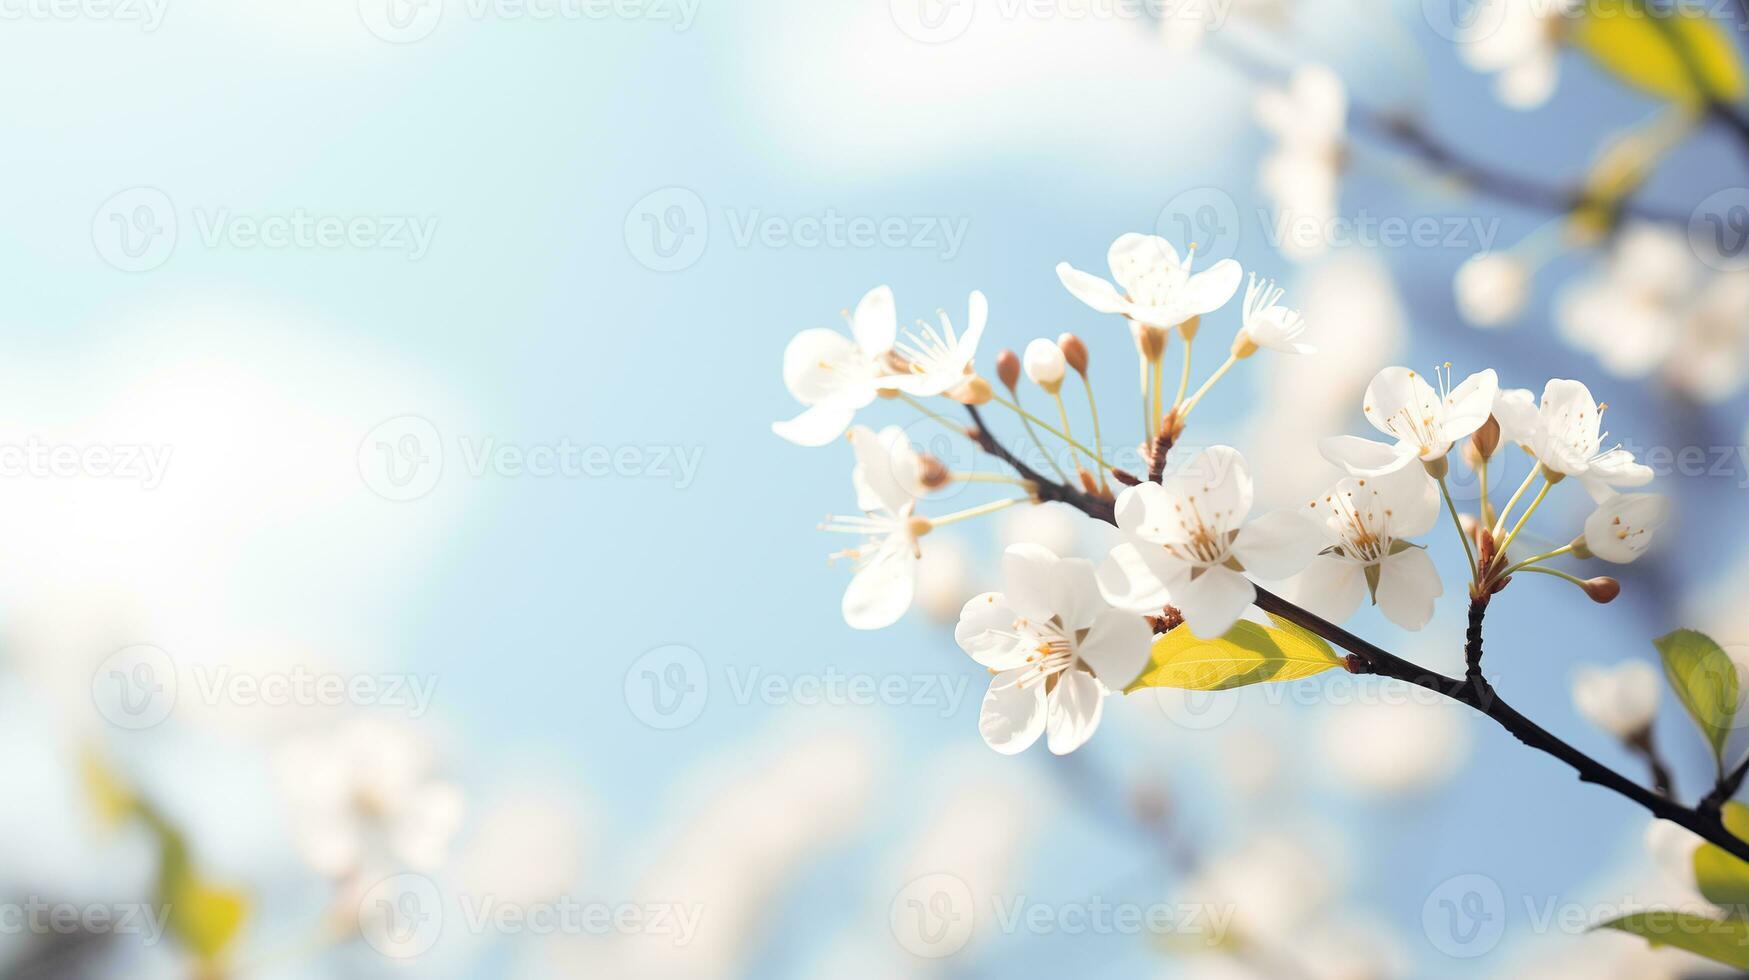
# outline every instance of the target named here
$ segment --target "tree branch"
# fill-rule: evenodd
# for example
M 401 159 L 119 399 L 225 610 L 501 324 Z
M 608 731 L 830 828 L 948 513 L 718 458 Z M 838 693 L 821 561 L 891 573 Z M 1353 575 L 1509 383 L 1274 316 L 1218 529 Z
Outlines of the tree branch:
M 1526 746 L 1552 756 L 1573 768 L 1581 781 L 1597 785 L 1637 803 L 1657 817 L 1677 824 L 1749 863 L 1749 843 L 1729 833 L 1721 820 L 1718 809 L 1749 773 L 1749 761 L 1727 776 L 1700 806 L 1691 808 L 1631 781 L 1542 728 L 1506 703 L 1480 674 L 1481 620 L 1487 599 L 1472 605 L 1470 635 L 1466 647 L 1466 679 L 1452 678 L 1407 661 L 1257 585 L 1255 604 L 1262 610 L 1283 617 L 1349 653 L 1348 667 L 1351 672 L 1386 677 L 1421 687 L 1468 706 L 1490 718 Z M 1014 467 L 1021 477 L 1034 483 L 1038 499 L 1064 502 L 1099 520 L 1116 525 L 1114 503 L 1046 479 L 1007 450 L 984 425 L 977 407 L 967 406 L 975 425 L 967 433 L 986 451 Z M 1727 793 L 1725 784 L 1735 779 Z

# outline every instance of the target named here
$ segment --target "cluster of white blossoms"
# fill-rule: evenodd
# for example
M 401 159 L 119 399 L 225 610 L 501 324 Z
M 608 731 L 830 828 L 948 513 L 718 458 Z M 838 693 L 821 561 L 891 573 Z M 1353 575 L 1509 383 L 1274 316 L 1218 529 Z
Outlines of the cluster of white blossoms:
M 982 294 L 973 293 L 967 331 L 957 335 L 946 316 L 899 341 L 891 290 L 873 289 L 849 316 L 852 337 L 814 329 L 798 335 L 784 354 L 784 381 L 807 411 L 773 429 L 799 445 L 821 445 L 848 431 L 858 514 L 828 518 L 822 529 L 855 535 L 859 543 L 834 555 L 854 565 L 842 612 L 854 629 L 880 629 L 897 621 L 912 606 L 925 539 L 936 528 L 1023 504 L 1059 501 L 1116 524 L 1118 540 L 1098 564 L 1025 543 L 1004 552 L 1005 591 L 976 595 L 961 610 L 955 639 L 993 677 L 979 720 L 984 739 L 1000 752 L 1021 752 L 1045 733 L 1051 752 L 1071 752 L 1093 734 L 1105 695 L 1128 687 L 1144 670 L 1156 633 L 1182 628 L 1204 640 L 1224 636 L 1257 602 L 1259 581 L 1281 587 L 1311 613 L 1340 622 L 1369 600 L 1390 621 L 1409 631 L 1427 626 L 1445 586 L 1419 538 L 1438 524 L 1443 503 L 1464 545 L 1470 598 L 1484 601 L 1520 572 L 1546 573 L 1576 583 L 1595 601 L 1609 601 L 1620 589 L 1612 578 L 1583 579 L 1545 564 L 1559 556 L 1627 563 L 1644 553 L 1671 510 L 1664 497 L 1634 491 L 1653 477 L 1626 449 L 1604 446 L 1603 409 L 1579 381 L 1551 380 L 1539 400 L 1525 389 L 1502 389 L 1494 370 L 1481 371 L 1457 382 L 1443 369 L 1431 379 L 1406 367 L 1379 370 L 1362 398 L 1362 415 L 1386 440 L 1332 435 L 1319 448 L 1346 475 L 1304 507 L 1255 514 L 1252 471 L 1239 449 L 1211 446 L 1168 469 L 1166 457 L 1198 403 L 1232 367 L 1263 350 L 1309 354 L 1304 317 L 1282 304 L 1283 290 L 1252 276 L 1225 361 L 1192 392 L 1190 354 L 1205 318 L 1237 295 L 1242 272 L 1231 259 L 1194 270 L 1194 246 L 1182 255 L 1162 238 L 1129 233 L 1109 251 L 1110 281 L 1061 263 L 1056 271 L 1069 292 L 1095 311 L 1124 318 L 1139 356 L 1143 426 L 1137 449 L 1145 477 L 1108 463 L 1086 346 L 1072 333 L 997 355 L 995 385 L 977 373 L 976 354 L 989 312 Z M 1013 467 L 1014 473 L 957 473 L 912 445 L 903 428 L 854 425 L 854 414 L 880 397 L 904 403 Z M 1574 477 L 1597 503 L 1581 534 L 1554 551 L 1521 558 L 1512 547 L 1555 483 Z M 1486 491 L 1490 462 L 1502 445 L 1517 445 L 1534 460 L 1528 477 L 1503 507 L 1495 508 Z M 933 490 L 972 480 L 1019 493 L 934 518 L 918 512 Z M 1462 443 L 1464 459 L 1480 476 L 1480 514 L 1460 514 L 1447 485 L 1450 454 Z M 1017 455 L 997 442 L 978 409 L 993 402 L 1014 412 L 1038 454 Z M 1094 446 L 1077 437 L 1061 392 L 1072 369 L 1085 385 Z M 1058 408 L 1050 422 L 1021 405 L 1022 374 Z M 1163 379 L 1167 348 L 1178 337 L 1185 357 L 1175 396 Z M 930 408 L 929 398 L 969 406 L 969 426 Z M 1041 432 L 1064 444 L 1053 455 Z

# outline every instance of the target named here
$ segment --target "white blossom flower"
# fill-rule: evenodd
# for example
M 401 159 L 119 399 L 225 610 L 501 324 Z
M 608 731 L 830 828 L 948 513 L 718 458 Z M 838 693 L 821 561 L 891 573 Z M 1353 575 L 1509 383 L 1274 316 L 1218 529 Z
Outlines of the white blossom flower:
M 1145 483 L 1127 488 L 1116 500 L 1117 525 L 1129 538 L 1113 548 L 1099 572 L 1099 586 L 1113 606 L 1136 612 L 1157 612 L 1168 602 L 1178 609 L 1195 635 L 1208 638 L 1225 634 L 1255 599 L 1255 589 L 1245 572 L 1267 579 L 1284 579 L 1303 569 L 1324 543 L 1321 529 L 1307 517 L 1292 511 L 1274 511 L 1245 524 L 1253 503 L 1253 485 L 1242 455 L 1232 447 L 1214 446 L 1197 457 L 1186 470 L 1167 476 L 1163 483 Z
M 1429 532 L 1438 520 L 1441 501 L 1434 483 L 1417 469 L 1403 469 L 1376 478 L 1347 477 L 1308 508 L 1319 521 L 1331 545 L 1296 579 L 1295 602 L 1337 623 L 1352 615 L 1368 593 L 1385 617 L 1406 630 L 1420 630 L 1431 620 L 1435 599 L 1444 593 L 1436 567 L 1425 551 L 1405 540 Z
M 1495 89 L 1498 98 L 1509 107 L 1529 110 L 1546 102 L 1557 83 L 1560 27 L 1576 0 L 1480 0 L 1469 13 L 1468 25 L 1461 27 L 1457 39 L 1459 55 L 1472 69 L 1496 74 Z
M 1122 690 L 1141 672 L 1151 648 L 1152 630 L 1140 616 L 1112 608 L 1102 599 L 1091 563 L 1081 559 L 1064 559 L 1037 545 L 1013 545 L 1003 555 L 1006 592 L 977 595 L 965 605 L 954 635 L 961 648 L 995 674 L 981 708 L 979 727 L 986 742 L 1000 753 L 1015 754 L 1029 747 L 1043 731 L 1052 754 L 1067 754 L 1085 743 L 1099 724 L 1104 697 L 1113 690 Z
M 1097 312 L 1122 314 L 1141 325 L 1169 329 L 1194 316 L 1210 313 L 1224 305 L 1236 293 L 1241 275 L 1239 264 L 1227 258 L 1194 275 L 1190 270 L 1195 251 L 1194 245 L 1181 261 L 1174 247 L 1161 237 L 1129 232 L 1116 240 L 1107 254 L 1114 284 L 1063 262 L 1055 270 L 1066 289 Z
M 1030 342 L 1024 351 L 1023 362 L 1026 374 L 1032 382 L 1053 393 L 1058 390 L 1066 374 L 1067 362 L 1061 348 L 1051 340 L 1040 338 Z
M 1290 258 L 1301 259 L 1320 254 L 1329 247 L 1329 227 L 1338 210 L 1338 181 L 1343 162 L 1347 102 L 1344 84 L 1337 74 L 1324 65 L 1309 65 L 1296 71 L 1286 89 L 1266 89 L 1258 95 L 1254 111 L 1260 124 L 1276 137 L 1276 145 L 1260 164 L 1260 183 L 1279 215 L 1278 247 Z
M 1561 336 L 1576 348 L 1593 354 L 1612 376 L 1634 379 L 1646 377 L 1669 359 L 1685 327 L 1690 299 L 1695 289 L 1697 264 L 1686 237 L 1676 231 L 1642 222 L 1626 226 L 1613 245 L 1602 274 L 1577 280 L 1562 290 L 1554 306 L 1555 321 Z
M 975 290 L 970 296 L 966 331 L 957 336 L 946 313 L 939 311 L 940 329 L 921 321 L 917 330 L 907 332 L 893 349 L 903 361 L 904 370 L 881 380 L 879 387 L 895 389 L 914 396 L 927 397 L 948 393 L 970 380 L 977 348 L 988 319 L 988 303 L 983 293 Z
M 1523 261 L 1507 252 L 1483 252 L 1470 257 L 1461 264 L 1454 277 L 1454 292 L 1460 315 L 1473 325 L 1488 328 L 1500 326 L 1517 317 L 1522 311 L 1528 297 L 1531 278 L 1530 270 Z
M 1592 723 L 1621 739 L 1634 737 L 1649 728 L 1657 711 L 1661 681 L 1656 668 L 1642 660 L 1627 660 L 1613 667 L 1582 665 L 1574 671 L 1573 700 L 1577 711 Z
M 1664 371 L 1669 383 L 1693 398 L 1709 403 L 1721 402 L 1741 391 L 1749 374 L 1749 320 L 1742 311 L 1749 309 L 1749 270 L 1717 273 L 1704 285 L 1688 311 L 1686 321 L 1675 348 L 1665 363 Z
M 1260 280 L 1254 273 L 1250 278 L 1244 303 L 1242 322 L 1242 337 L 1261 347 L 1280 352 L 1296 354 L 1311 354 L 1317 352 L 1314 346 L 1300 342 L 1300 338 L 1306 331 L 1306 322 L 1299 312 L 1278 305 L 1285 291 L 1269 280 Z
M 1495 403 L 1498 387 L 1497 376 L 1491 368 L 1471 375 L 1455 388 L 1449 388 L 1449 377 L 1440 377 L 1441 391 L 1436 391 L 1419 373 L 1405 367 L 1391 367 L 1380 371 L 1369 385 L 1363 400 L 1363 413 L 1376 429 L 1397 439 L 1394 446 L 1353 436 L 1328 437 L 1319 444 L 1324 456 L 1355 476 L 1376 476 L 1395 471 L 1418 459 L 1427 463 L 1444 457 L 1456 441 L 1467 437 L 1486 422 Z
M 874 401 L 885 369 L 883 359 L 895 342 L 896 312 L 892 290 L 882 285 L 863 296 L 850 320 L 852 338 L 822 327 L 802 331 L 787 345 L 784 356 L 784 383 L 792 395 L 807 408 L 797 418 L 772 424 L 773 431 L 783 438 L 802 446 L 822 446 L 840 437 L 850 425 L 856 411 Z
M 1603 499 L 1584 525 L 1585 548 L 1593 555 L 1606 561 L 1621 564 L 1629 563 L 1640 557 L 1652 544 L 1656 531 L 1666 523 L 1671 513 L 1671 502 L 1666 496 L 1650 493 L 1621 494 L 1613 493 Z
M 1579 478 L 1594 500 L 1602 501 L 1615 489 L 1643 486 L 1655 476 L 1651 468 L 1636 462 L 1631 452 L 1619 446 L 1602 450 L 1601 409 L 1583 382 L 1559 379 L 1547 382 L 1539 405 L 1525 389 L 1503 391 L 1495 401 L 1493 412 L 1501 427 L 1502 438 L 1525 447 L 1548 471 Z
M 441 868 L 463 816 L 462 796 L 456 786 L 433 777 L 430 747 L 408 727 L 371 717 L 345 721 L 331 730 L 294 739 L 286 745 L 280 760 L 281 781 L 288 799 L 295 844 L 312 867 L 324 874 L 338 878 L 389 866 L 425 873 Z
M 914 470 L 917 455 L 898 427 L 890 427 L 879 435 L 864 426 L 855 426 L 848 433 L 857 461 L 852 476 L 862 516 L 831 516 L 820 527 L 825 530 L 856 535 L 866 539 L 862 545 L 833 554 L 853 561 L 855 570 L 842 600 L 842 611 L 848 625 L 858 630 L 880 629 L 893 624 L 910 608 L 916 589 L 917 565 L 920 554 L 919 538 L 930 529 L 927 521 L 913 516 L 919 489 Z

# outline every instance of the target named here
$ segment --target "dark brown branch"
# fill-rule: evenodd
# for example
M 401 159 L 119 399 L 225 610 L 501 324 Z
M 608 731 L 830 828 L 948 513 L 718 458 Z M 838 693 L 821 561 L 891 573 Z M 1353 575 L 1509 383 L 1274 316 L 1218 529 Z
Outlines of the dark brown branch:
M 1749 772 L 1749 762 L 1726 778 L 1737 780 L 1724 797 L 1713 799 L 1726 789 L 1724 780 L 1701 806 L 1691 808 L 1631 781 L 1557 737 L 1509 706 L 1480 675 L 1480 613 L 1472 609 L 1474 671 L 1467 666 L 1465 679 L 1452 678 L 1409 662 L 1259 586 L 1255 602 L 1259 608 L 1295 623 L 1351 654 L 1348 663 L 1351 672 L 1382 676 L 1413 684 L 1464 704 L 1489 717 L 1526 746 L 1552 756 L 1574 769 L 1581 781 L 1597 785 L 1633 801 L 1657 817 L 1676 823 L 1742 860 L 1749 861 L 1749 842 L 1736 837 L 1726 829 L 1717 810 Z M 1047 480 L 1008 451 L 986 428 L 976 406 L 967 406 L 975 425 L 968 433 L 984 450 L 1012 465 L 1022 478 L 1035 483 L 1037 499 L 1066 502 L 1095 518 L 1115 525 L 1114 503 Z
M 1481 662 L 1483 654 L 1483 622 L 1490 596 L 1472 596 L 1469 608 L 1465 650 L 1466 678 L 1471 684 L 1485 683 L 1481 669 Z

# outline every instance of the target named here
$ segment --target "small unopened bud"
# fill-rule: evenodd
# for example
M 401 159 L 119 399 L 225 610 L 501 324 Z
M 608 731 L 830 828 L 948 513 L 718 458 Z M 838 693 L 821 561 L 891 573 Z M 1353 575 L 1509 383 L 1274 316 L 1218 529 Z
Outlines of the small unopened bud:
M 1180 323 L 1177 328 L 1180 334 L 1187 342 L 1194 340 L 1200 328 L 1200 315 L 1196 315 Z
M 1448 457 L 1442 455 L 1433 459 L 1424 459 L 1423 464 L 1428 474 L 1436 480 L 1442 479 L 1449 473 L 1449 462 Z
M 1019 356 L 1012 349 L 1004 349 L 997 356 L 996 363 L 998 378 L 1011 393 L 1015 391 L 1021 372 L 1021 364 Z
M 919 482 L 927 489 L 932 490 L 939 489 L 947 484 L 951 478 L 951 472 L 943 461 L 932 455 L 920 453 L 918 474 Z
M 1235 338 L 1231 348 L 1231 354 L 1235 359 L 1243 360 L 1253 355 L 1259 350 L 1259 346 L 1251 338 L 1248 332 L 1241 330 Z
M 1079 374 L 1085 377 L 1089 361 L 1089 352 L 1083 341 L 1072 333 L 1064 333 L 1059 336 L 1057 343 L 1068 365 Z
M 1474 449 L 1483 461 L 1490 459 L 1497 449 L 1501 438 L 1501 428 L 1499 422 L 1494 416 L 1490 415 L 1486 422 L 1471 436 L 1468 446 Z
M 1024 365 L 1028 378 L 1049 393 L 1055 394 L 1059 391 L 1066 372 L 1066 359 L 1061 349 L 1051 341 L 1040 338 L 1029 343 L 1024 353 Z
M 982 405 L 990 401 L 994 395 L 992 387 L 981 376 L 973 375 L 946 392 L 947 396 L 966 405 Z
M 1619 596 L 1621 589 L 1619 581 L 1610 577 L 1598 577 L 1583 582 L 1582 587 L 1588 596 L 1595 602 L 1602 604 L 1607 604 Z

